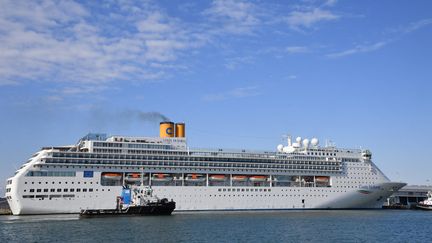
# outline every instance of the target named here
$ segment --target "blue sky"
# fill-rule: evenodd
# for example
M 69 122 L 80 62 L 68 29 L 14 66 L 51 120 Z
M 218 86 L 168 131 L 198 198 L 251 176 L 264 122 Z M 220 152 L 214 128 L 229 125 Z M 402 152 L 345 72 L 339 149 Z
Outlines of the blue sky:
M 432 161 L 428 152 L 432 135 L 432 61 L 432 1 L 314 1 L 107 1 L 102 3 L 91 1 L 0 1 L 0 158 L 0 180 L 5 181 L 26 159 L 43 146 L 72 144 L 88 132 L 102 132 L 113 134 L 158 136 L 158 123 L 152 119 L 140 120 L 136 114 L 140 112 L 160 112 L 174 121 L 186 121 L 189 146 L 197 147 L 243 148 L 273 150 L 282 141 L 282 134 L 333 140 L 339 147 L 370 148 L 374 155 L 374 160 L 391 179 L 405 181 L 411 184 L 432 184 Z

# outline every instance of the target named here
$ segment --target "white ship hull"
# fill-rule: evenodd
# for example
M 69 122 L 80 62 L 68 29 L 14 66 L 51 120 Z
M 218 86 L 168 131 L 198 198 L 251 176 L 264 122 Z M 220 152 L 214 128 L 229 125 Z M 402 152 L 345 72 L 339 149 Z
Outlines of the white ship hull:
M 331 190 L 324 190 L 324 192 L 313 192 L 313 190 L 304 188 L 295 190 L 297 192 L 290 192 L 280 188 L 272 188 L 270 192 L 220 192 L 215 188 L 185 187 L 181 188 L 163 187 L 154 187 L 154 192 L 162 197 L 172 198 L 176 203 L 176 211 L 185 211 L 248 210 L 277 210 L 300 209 L 358 209 L 381 208 L 383 202 L 394 192 L 390 188 L 403 186 L 405 184 L 395 183 L 387 183 L 379 186 L 385 190 L 378 189 L 366 195 L 354 190 L 350 192 L 328 192 Z M 114 199 L 122 192 L 118 189 L 109 194 L 97 196 L 97 198 L 77 198 L 71 199 L 57 198 L 49 200 L 29 199 L 15 203 L 12 209 L 15 215 L 44 214 L 69 213 L 78 213 L 83 209 L 112 209 L 116 207 Z
M 258 188 L 254 187 L 218 187 L 184 186 L 180 187 L 170 186 L 157 186 L 153 187 L 155 194 L 162 198 L 166 198 L 173 199 L 176 203 L 176 211 L 254 210 L 278 210 L 301 209 L 362 209 L 381 208 L 385 200 L 397 190 L 405 185 L 404 183 L 396 183 L 388 182 L 373 186 L 366 194 L 356 189 L 348 190 L 336 190 L 333 188 L 306 188 L 262 187 Z M 50 199 L 46 198 L 42 199 L 34 198 L 17 199 L 17 201 L 10 203 L 12 212 L 16 215 L 70 213 L 78 213 L 84 209 L 112 209 L 116 207 L 115 200 L 121 193 L 121 187 L 110 187 L 110 192 L 100 186 L 98 192 L 88 196 L 83 195 L 72 198 L 54 198 Z M 105 192 L 100 192 L 103 188 Z M 231 188 L 230 192 L 226 191 Z
M 177 159 L 181 162 L 149 162 L 143 160 L 141 165 L 131 163 L 127 153 L 108 155 L 112 157 L 104 160 L 101 153 L 92 153 L 92 144 L 83 152 L 70 152 L 70 149 L 44 149 L 35 155 L 16 172 L 15 176 L 9 179 L 6 188 L 6 197 L 14 215 L 70 213 L 78 213 L 84 209 L 115 209 L 117 199 L 121 194 L 122 186 L 130 186 L 127 176 L 134 172 L 142 181 L 142 187 L 151 184 L 156 196 L 176 201 L 176 211 L 225 210 L 277 210 L 300 209 L 341 209 L 380 208 L 388 197 L 406 184 L 392 182 L 367 158 L 362 158 L 359 152 L 336 150 L 314 150 L 319 152 L 304 152 L 288 158 L 285 154 L 251 153 L 251 157 L 257 155 L 267 158 L 265 168 L 261 169 L 263 162 L 253 164 L 244 159 L 228 164 L 243 165 L 240 169 L 223 166 L 220 162 L 196 162 L 199 154 L 194 157 L 188 152 L 184 155 L 191 159 L 186 168 L 181 167 L 182 163 L 181 156 Z M 161 174 L 173 179 L 166 181 L 160 181 Z M 68 155 L 59 159 L 53 155 L 55 153 Z M 225 180 L 215 181 L 214 177 L 223 177 Z M 118 180 L 117 185 L 105 184 Z M 194 177 L 201 179 L 194 181 L 189 180 Z M 235 181 L 241 177 L 245 181 Z M 265 178 L 259 182 L 255 178 Z M 92 157 L 83 160 L 88 154 Z M 195 162 L 197 167 L 190 167 Z M 209 155 L 218 154 L 212 151 Z M 218 167 L 210 167 L 215 163 Z M 240 153 L 240 159 L 245 157 Z M 276 156 L 282 156 L 278 161 Z M 121 165 L 126 162 L 131 165 Z

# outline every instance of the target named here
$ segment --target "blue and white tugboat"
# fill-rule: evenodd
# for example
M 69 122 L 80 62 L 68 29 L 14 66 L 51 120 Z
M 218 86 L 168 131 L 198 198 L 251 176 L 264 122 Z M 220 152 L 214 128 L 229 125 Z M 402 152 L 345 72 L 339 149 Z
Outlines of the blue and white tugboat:
M 124 188 L 122 192 L 122 196 L 117 198 L 117 207 L 114 209 L 106 209 L 102 210 L 98 209 L 89 209 L 81 210 L 80 215 L 82 217 L 106 216 L 129 215 L 133 215 L 137 216 L 142 215 L 171 215 L 175 208 L 176 204 L 173 200 L 170 201 L 166 198 L 159 199 L 157 196 L 153 195 L 153 189 L 150 187 L 141 188 L 135 187 L 133 188 Z
M 432 191 L 429 191 L 427 194 L 428 198 L 426 200 L 419 202 L 416 206 L 421 209 L 428 210 L 432 210 Z

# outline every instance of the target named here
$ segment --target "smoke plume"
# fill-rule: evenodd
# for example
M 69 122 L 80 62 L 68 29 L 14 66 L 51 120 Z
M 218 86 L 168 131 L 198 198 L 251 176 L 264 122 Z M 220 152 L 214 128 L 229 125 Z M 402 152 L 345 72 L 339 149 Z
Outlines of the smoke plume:
M 145 121 L 154 122 L 169 121 L 170 119 L 166 116 L 158 112 L 150 112 L 134 111 L 137 112 L 137 115 L 140 120 Z
M 163 121 L 169 121 L 170 119 L 166 116 L 158 112 L 146 112 L 138 110 L 126 110 L 108 111 L 104 109 L 95 109 L 91 111 L 90 122 L 90 127 L 93 129 L 101 129 L 118 130 L 114 128 L 126 129 L 135 124 L 139 124 L 146 123 L 150 125 L 157 125 Z

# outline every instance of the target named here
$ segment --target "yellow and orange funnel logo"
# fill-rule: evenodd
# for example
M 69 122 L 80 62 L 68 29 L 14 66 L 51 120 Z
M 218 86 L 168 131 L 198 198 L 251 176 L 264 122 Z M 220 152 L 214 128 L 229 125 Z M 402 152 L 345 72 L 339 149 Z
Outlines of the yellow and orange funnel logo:
M 184 138 L 185 136 L 185 123 L 176 123 L 175 126 L 175 137 L 179 137 Z
M 175 132 L 174 127 L 174 123 L 172 122 L 161 122 L 160 125 L 160 137 L 164 138 L 167 137 L 174 137 Z
M 171 137 L 175 137 L 184 138 L 185 136 L 185 123 L 179 123 L 173 124 L 175 123 L 171 122 L 165 121 L 167 122 L 161 122 L 160 125 L 160 137 L 162 138 Z

